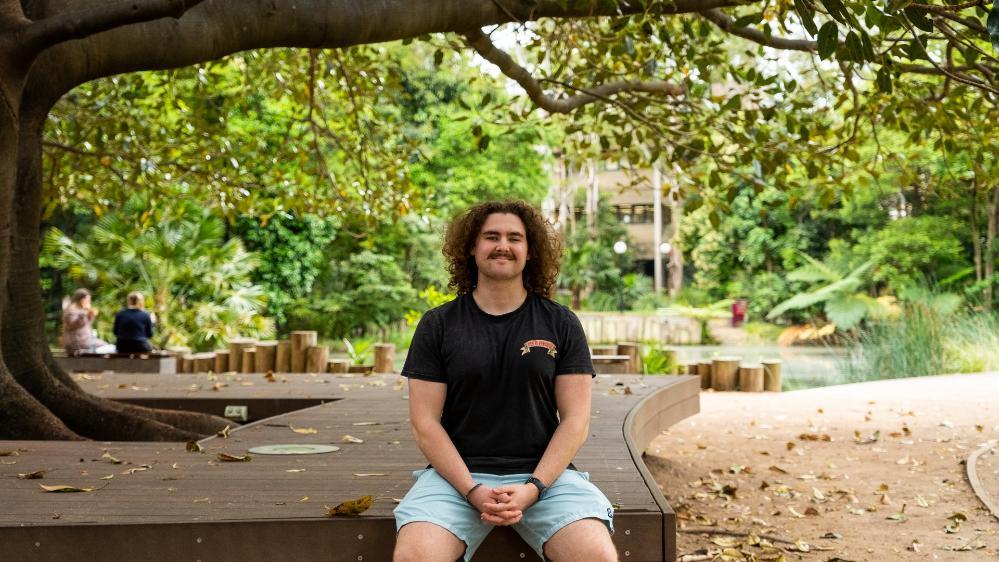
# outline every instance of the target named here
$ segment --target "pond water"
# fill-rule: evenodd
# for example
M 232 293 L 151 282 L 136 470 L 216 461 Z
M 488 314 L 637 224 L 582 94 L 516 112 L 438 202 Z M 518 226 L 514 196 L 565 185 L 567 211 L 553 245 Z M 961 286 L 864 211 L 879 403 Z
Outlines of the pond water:
M 682 363 L 710 359 L 723 356 L 738 357 L 745 363 L 759 363 L 764 360 L 778 359 L 782 362 L 781 373 L 783 390 L 791 390 L 844 383 L 841 368 L 847 356 L 847 350 L 843 348 L 816 346 L 795 346 L 791 347 L 771 345 L 750 345 L 738 346 L 714 345 L 712 346 L 670 346 L 678 352 L 678 360 Z

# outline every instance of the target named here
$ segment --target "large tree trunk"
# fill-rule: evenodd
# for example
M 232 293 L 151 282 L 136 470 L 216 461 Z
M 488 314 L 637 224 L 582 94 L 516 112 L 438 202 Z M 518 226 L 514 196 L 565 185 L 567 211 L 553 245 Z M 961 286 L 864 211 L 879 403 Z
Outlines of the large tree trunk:
M 42 432 L 42 436 L 66 439 L 80 436 L 103 440 L 158 440 L 179 441 L 195 439 L 219 430 L 230 422 L 222 418 L 189 412 L 161 411 L 113 402 L 86 393 L 51 359 L 44 330 L 39 263 L 41 191 L 41 134 L 52 98 L 41 92 L 32 92 L 24 98 L 19 127 L 16 185 L 12 204 L 4 207 L 15 211 L 9 222 L 12 235 L 8 237 L 6 279 L 0 328 L 0 353 L 12 379 L 7 386 L 20 385 L 22 392 L 5 393 L 5 411 L 16 413 L 25 408 L 33 407 L 40 418 L 29 424 L 5 424 L 0 427 L 0 436 L 11 438 L 40 437 L 31 427 L 61 427 L 68 433 Z M 48 419 L 39 410 L 39 405 L 48 411 Z

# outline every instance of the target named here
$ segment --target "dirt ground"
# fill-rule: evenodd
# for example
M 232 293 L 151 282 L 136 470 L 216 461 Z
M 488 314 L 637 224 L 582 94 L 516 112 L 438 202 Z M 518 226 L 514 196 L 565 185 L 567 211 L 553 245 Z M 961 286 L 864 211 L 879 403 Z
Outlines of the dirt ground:
M 780 393 L 755 394 L 702 392 L 701 413 L 665 431 L 647 449 L 646 462 L 678 517 L 678 554 L 681 560 L 806 560 L 823 561 L 951 560 L 960 561 L 999 560 L 999 521 L 986 509 L 969 484 L 964 463 L 973 452 L 999 439 L 999 373 L 902 379 Z M 992 503 L 999 503 L 999 454 L 983 454 L 976 466 Z

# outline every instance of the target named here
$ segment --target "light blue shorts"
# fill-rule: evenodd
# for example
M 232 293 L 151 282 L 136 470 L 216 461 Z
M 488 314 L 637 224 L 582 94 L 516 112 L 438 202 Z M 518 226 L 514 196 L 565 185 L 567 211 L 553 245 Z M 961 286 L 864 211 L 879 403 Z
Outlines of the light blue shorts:
M 566 469 L 555 482 L 545 490 L 543 498 L 525 511 L 520 522 L 511 527 L 544 559 L 543 546 L 561 528 L 578 520 L 593 518 L 603 521 L 612 534 L 614 510 L 609 501 L 599 489 L 590 482 L 587 473 Z M 397 531 L 407 524 L 414 522 L 429 522 L 446 529 L 466 544 L 464 560 L 469 561 L 494 526 L 481 521 L 479 511 L 471 506 L 434 468 L 412 472 L 416 482 L 394 511 Z M 474 480 L 490 488 L 513 484 L 523 484 L 531 474 L 500 475 L 471 473 Z

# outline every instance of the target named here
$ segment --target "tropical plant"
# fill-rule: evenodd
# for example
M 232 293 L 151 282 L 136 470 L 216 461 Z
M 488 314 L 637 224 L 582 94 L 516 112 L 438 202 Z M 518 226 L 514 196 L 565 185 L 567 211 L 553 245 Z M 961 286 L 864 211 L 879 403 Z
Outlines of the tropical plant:
M 855 327 L 868 316 L 882 312 L 885 305 L 880 301 L 867 295 L 861 288 L 868 282 L 868 274 L 874 262 L 865 262 L 851 271 L 845 273 L 815 259 L 805 254 L 801 254 L 808 264 L 788 274 L 790 280 L 804 282 L 818 287 L 808 292 L 800 293 L 777 305 L 767 314 L 766 318 L 772 320 L 791 310 L 807 308 L 822 304 L 826 317 L 840 329 L 847 330 Z
M 347 354 L 353 364 L 358 365 L 365 365 L 372 359 L 374 340 L 367 338 L 356 339 L 352 341 L 344 337 L 342 340 Z
M 212 348 L 237 335 L 264 337 L 273 335 L 273 322 L 261 314 L 266 304 L 264 289 L 249 280 L 259 264 L 257 255 L 246 251 L 238 238 L 225 239 L 225 225 L 206 210 L 190 205 L 183 205 L 160 217 L 144 211 L 146 202 L 136 197 L 121 210 L 103 216 L 91 229 L 77 233 L 75 241 L 56 228 L 48 230 L 42 248 L 52 266 L 77 283 L 94 289 L 96 305 L 106 310 L 115 310 L 123 304 L 128 293 L 137 290 L 147 294 L 151 310 L 158 318 L 154 341 L 161 346 L 186 346 L 198 349 Z M 101 315 L 97 328 L 104 334 L 108 334 L 112 314 Z
M 666 374 L 675 372 L 676 365 L 675 360 L 675 354 L 669 352 L 669 350 L 657 345 L 650 345 L 642 352 L 642 360 L 643 374 Z

